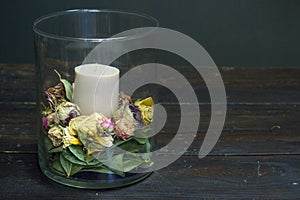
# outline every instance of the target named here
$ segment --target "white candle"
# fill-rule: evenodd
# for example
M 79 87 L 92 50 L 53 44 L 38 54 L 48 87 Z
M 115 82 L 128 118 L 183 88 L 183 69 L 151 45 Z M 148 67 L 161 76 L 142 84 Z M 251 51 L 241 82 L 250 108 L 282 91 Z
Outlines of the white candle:
M 108 117 L 111 117 L 113 113 L 117 108 L 118 104 L 119 86 L 119 71 L 117 68 L 105 65 L 99 64 L 86 64 L 75 67 L 74 95 L 74 103 L 78 105 L 81 111 L 81 115 L 89 115 L 95 112 L 101 113 Z

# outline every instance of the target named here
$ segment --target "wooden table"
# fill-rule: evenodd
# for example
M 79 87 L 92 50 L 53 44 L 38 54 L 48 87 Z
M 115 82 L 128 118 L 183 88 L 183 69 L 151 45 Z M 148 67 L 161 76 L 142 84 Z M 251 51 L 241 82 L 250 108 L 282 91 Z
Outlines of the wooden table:
M 300 91 L 300 68 L 255 68 L 223 67 L 219 68 L 225 84 L 228 101 L 227 116 L 223 132 L 218 142 L 210 154 L 202 159 L 198 159 L 198 152 L 208 125 L 210 114 L 210 104 L 205 86 L 201 81 L 195 80 L 195 85 L 200 85 L 196 90 L 200 97 L 201 121 L 196 138 L 185 154 L 172 164 L 167 167 L 155 172 L 147 179 L 137 184 L 126 187 L 108 190 L 97 190 L 75 189 L 55 183 L 44 176 L 39 169 L 37 161 L 35 93 L 34 76 L 34 69 L 32 65 L 23 65 L 1 64 L 0 69 L 0 165 L 0 199 L 30 199 L 34 198 L 49 199 L 123 199 L 142 198 L 161 199 L 180 198 L 184 199 L 213 198 L 239 198 L 255 199 L 259 198 L 272 199 L 300 198 Z M 161 133 L 166 140 L 176 132 L 176 122 Z M 165 105 L 172 111 L 175 103 L 170 102 Z M 171 120 L 176 113 L 169 115 Z

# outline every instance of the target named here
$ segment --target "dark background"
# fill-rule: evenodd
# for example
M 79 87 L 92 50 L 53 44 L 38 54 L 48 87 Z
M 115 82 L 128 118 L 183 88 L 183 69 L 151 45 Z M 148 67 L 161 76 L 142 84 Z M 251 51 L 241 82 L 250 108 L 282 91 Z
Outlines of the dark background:
M 218 66 L 241 66 L 245 67 L 278 66 L 300 66 L 300 1 L 294 0 L 209 0 L 205 1 L 197 0 L 32 0 L 28 1 L 22 0 L 9 0 L 1 2 L 0 25 L 1 23 L 0 39 L 1 48 L 0 59 L 0 63 L 33 63 L 34 59 L 32 29 L 32 24 L 35 18 L 53 12 L 77 8 L 118 9 L 148 14 L 158 19 L 161 27 L 173 29 L 181 32 L 197 40 L 210 54 Z

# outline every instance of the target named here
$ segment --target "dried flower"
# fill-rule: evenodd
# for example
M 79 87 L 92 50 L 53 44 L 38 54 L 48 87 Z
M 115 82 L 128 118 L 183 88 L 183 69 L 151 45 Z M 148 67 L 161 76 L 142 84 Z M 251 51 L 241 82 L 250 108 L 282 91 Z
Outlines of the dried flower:
M 103 131 L 111 133 L 114 127 L 114 126 L 113 122 L 111 118 L 108 118 L 104 120 L 100 120 L 100 126 L 103 130 Z
M 77 130 L 76 122 L 75 118 L 74 118 L 70 120 L 69 125 L 70 126 L 66 127 L 68 129 L 68 133 L 73 136 L 76 136 L 77 138 L 78 134 L 76 130 Z
M 136 100 L 134 104 L 140 109 L 142 117 L 142 119 L 145 125 L 148 125 L 152 121 L 154 109 L 153 106 L 153 99 L 150 97 L 147 98 L 142 100 Z
M 132 102 L 131 97 L 127 95 L 122 91 L 121 91 L 119 95 L 119 107 L 128 106 L 126 105 L 132 104 Z
M 124 118 L 120 118 L 122 119 L 117 120 L 115 124 L 115 128 L 114 133 L 124 140 L 128 139 L 129 137 L 134 135 L 135 128 L 133 123 L 130 121 Z
M 53 111 L 55 111 L 55 107 L 58 105 L 59 101 L 67 99 L 66 98 L 65 89 L 63 84 L 60 81 L 55 87 L 51 87 L 46 90 L 45 93 L 46 97 L 50 107 Z
M 57 106 L 56 112 L 57 122 L 63 126 L 64 126 L 68 125 L 69 121 L 73 118 L 78 117 L 80 115 L 80 111 L 79 107 L 75 104 L 70 102 L 64 102 Z
M 144 124 L 142 117 L 142 115 L 141 111 L 138 106 L 136 106 L 132 104 L 128 106 L 130 107 L 129 108 L 131 112 L 133 117 L 138 123 L 138 125 L 143 126 Z
M 62 139 L 63 143 L 63 148 L 65 148 L 71 145 L 82 145 L 82 144 L 78 138 L 74 136 L 78 136 L 76 135 L 71 135 L 74 133 L 70 130 L 73 130 L 69 127 L 65 127 L 67 128 L 64 128 L 64 134 L 65 134 Z
M 104 116 L 104 115 L 97 113 L 95 113 L 89 116 L 82 116 L 74 118 L 70 121 L 70 125 L 73 130 L 75 131 L 79 131 L 89 140 L 101 145 L 105 147 L 111 147 L 113 144 L 113 139 L 111 135 L 111 131 L 113 130 L 113 124 L 111 119 Z
M 52 127 L 50 130 L 49 128 L 48 135 L 49 139 L 51 140 L 54 147 L 57 147 L 61 145 L 63 141 L 63 133 L 60 127 L 56 126 Z
M 54 124 L 55 113 L 53 113 L 49 114 L 49 115 L 42 118 L 42 125 L 45 130 L 46 128 L 46 130 L 50 128 L 50 125 Z
M 116 122 L 118 120 L 124 118 L 129 121 L 130 121 L 134 124 L 138 124 L 138 123 L 134 118 L 133 112 L 131 111 L 130 106 L 132 105 L 128 105 L 121 107 L 117 110 L 114 112 L 113 117 Z

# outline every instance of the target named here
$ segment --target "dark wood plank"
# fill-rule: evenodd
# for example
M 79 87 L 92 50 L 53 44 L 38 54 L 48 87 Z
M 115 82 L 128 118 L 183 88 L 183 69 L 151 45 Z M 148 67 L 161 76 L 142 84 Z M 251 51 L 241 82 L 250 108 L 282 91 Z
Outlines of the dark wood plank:
M 300 68 L 245 68 L 223 67 L 219 67 L 220 73 L 224 82 L 227 94 L 228 103 L 294 103 L 300 101 L 300 95 L 298 91 L 300 84 Z M 35 84 L 34 69 L 33 65 L 27 64 L 22 65 L 2 64 L 0 67 L 0 102 L 35 102 L 36 93 L 35 90 Z M 211 101 L 205 83 L 199 74 L 192 67 L 188 68 L 178 67 L 174 66 L 180 73 L 184 75 L 193 87 L 200 103 Z M 177 102 L 176 98 L 166 89 L 160 88 L 157 94 L 161 102 Z
M 34 198 L 45 199 L 72 199 L 76 198 L 87 199 L 96 199 L 111 198 L 115 199 L 132 198 L 159 199 L 167 199 L 176 198 L 185 199 L 216 198 L 279 199 L 297 199 L 300 195 L 300 156 L 229 156 L 210 156 L 200 159 L 194 156 L 183 156 L 177 161 L 165 168 L 153 173 L 149 178 L 137 184 L 130 186 L 113 190 L 87 190 L 75 189 L 58 184 L 46 178 L 40 171 L 38 167 L 36 154 L 6 154 L 0 153 L 0 162 L 0 196 L 10 199 L 30 199 Z
M 58 184 L 46 178 L 38 168 L 37 159 L 36 130 L 38 122 L 35 101 L 35 85 L 34 70 L 32 65 L 21 65 L 1 64 L 0 69 L 0 170 L 0 196 L 10 199 L 30 199 L 35 198 L 74 199 L 79 197 L 83 199 L 100 199 L 104 198 L 115 199 L 133 198 L 166 199 L 176 198 L 187 199 L 212 198 L 287 199 L 296 199 L 300 197 L 300 137 L 298 133 L 300 112 L 300 96 L 299 92 L 300 84 L 300 68 L 241 68 L 219 67 L 227 91 L 228 105 L 227 115 L 224 129 L 216 145 L 210 154 L 203 159 L 198 159 L 198 151 L 206 132 L 210 119 L 210 101 L 204 81 L 190 68 L 178 68 L 190 81 L 196 92 L 200 102 L 201 120 L 196 138 L 186 153 L 178 160 L 169 166 L 152 174 L 149 178 L 142 182 L 128 187 L 111 190 L 85 190 L 75 189 Z M 179 107 L 170 94 L 163 89 L 158 89 L 160 100 L 166 102 L 165 107 L 168 112 L 167 124 L 160 133 L 158 139 L 158 146 L 162 146 L 168 143 L 176 133 L 180 117 Z M 185 116 L 190 120 L 194 120 L 194 115 Z M 190 127 L 185 126 L 187 134 Z
M 296 104 L 264 105 L 241 105 L 228 105 L 227 117 L 225 123 L 224 129 L 218 142 L 211 153 L 211 155 L 244 155 L 267 154 L 299 154 L 300 150 L 299 145 L 300 139 L 298 123 L 300 115 L 300 106 Z M 37 115 L 34 105 L 0 104 L 1 111 L 0 122 L 0 140 L 1 138 L 0 149 L 1 152 L 36 152 L 36 139 L 37 133 L 36 129 L 38 124 Z M 180 114 L 177 105 L 165 105 L 167 112 L 169 110 L 167 122 L 163 130 L 159 133 L 158 142 L 158 146 L 164 146 L 174 137 L 177 132 L 178 126 L 180 119 Z M 207 129 L 210 118 L 210 105 L 200 105 L 201 113 L 201 119 L 199 129 L 196 138 L 186 153 L 189 155 L 197 155 Z M 194 116 L 188 116 L 192 121 Z M 189 127 L 187 126 L 187 133 Z
M 34 68 L 32 64 L 21 64 L 23 65 L 15 64 L 0 64 L 0 102 L 35 102 L 36 97 L 35 86 L 35 81 Z

